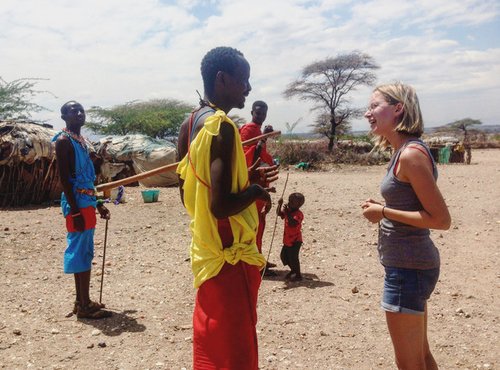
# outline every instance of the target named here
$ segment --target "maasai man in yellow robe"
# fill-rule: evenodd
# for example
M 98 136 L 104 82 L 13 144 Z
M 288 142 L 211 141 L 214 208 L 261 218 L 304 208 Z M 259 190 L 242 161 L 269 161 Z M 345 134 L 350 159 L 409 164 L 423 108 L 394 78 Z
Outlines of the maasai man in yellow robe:
M 190 227 L 192 234 L 191 261 L 197 293 L 193 317 L 193 369 L 258 369 L 258 357 L 256 327 L 256 313 L 257 295 L 261 280 L 260 271 L 266 264 L 265 257 L 257 250 L 256 239 L 258 220 L 255 200 L 261 199 L 270 203 L 270 197 L 267 191 L 258 184 L 249 184 L 248 172 L 237 126 L 225 115 L 234 107 L 242 108 L 251 88 L 249 81 L 250 67 L 242 53 L 235 49 L 227 47 L 218 47 L 208 52 L 202 60 L 201 69 L 205 91 L 205 98 L 201 103 L 201 108 L 194 112 L 182 126 L 179 138 L 179 155 L 183 157 L 177 169 L 180 179 L 181 197 L 191 219 Z

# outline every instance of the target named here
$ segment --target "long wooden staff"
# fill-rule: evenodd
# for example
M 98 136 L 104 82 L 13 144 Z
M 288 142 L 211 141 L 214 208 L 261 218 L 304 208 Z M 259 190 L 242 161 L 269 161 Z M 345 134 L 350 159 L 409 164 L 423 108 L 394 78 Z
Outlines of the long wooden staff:
M 106 248 L 107 243 L 108 227 L 108 219 L 106 219 L 105 228 L 104 244 L 103 253 L 103 258 L 101 276 L 100 295 L 99 300 L 100 305 L 102 302 L 102 293 L 103 289 L 104 271 L 105 266 Z
M 171 171 L 175 171 L 179 163 L 178 161 L 174 163 L 170 164 L 156 168 L 152 170 L 148 171 L 129 177 L 112 182 L 107 183 L 99 185 L 95 188 L 97 192 L 107 192 L 114 188 L 119 186 L 128 184 L 157 174 Z M 248 140 L 242 142 L 242 145 L 250 145 L 255 143 L 262 139 L 280 135 L 282 131 L 272 131 L 272 132 L 264 134 Z
M 266 260 L 267 261 L 269 260 L 270 254 L 271 252 L 274 239 L 277 225 L 278 218 L 278 214 L 276 212 L 276 216 L 273 230 L 270 246 Z M 282 193 L 281 198 L 283 198 L 287 185 L 289 176 L 289 172 L 287 172 L 287 175 L 284 187 Z M 263 279 L 267 266 L 262 270 L 262 274 L 261 278 Z

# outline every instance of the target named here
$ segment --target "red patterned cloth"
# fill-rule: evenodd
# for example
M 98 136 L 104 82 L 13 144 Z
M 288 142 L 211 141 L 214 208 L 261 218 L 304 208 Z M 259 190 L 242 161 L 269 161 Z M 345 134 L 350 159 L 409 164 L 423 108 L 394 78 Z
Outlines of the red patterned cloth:
M 242 142 L 249 140 L 258 136 L 262 135 L 261 126 L 255 123 L 251 122 L 242 126 L 239 130 Z M 254 155 L 256 148 L 257 142 L 255 144 L 244 146 L 244 150 L 247 163 L 247 166 L 250 167 L 254 162 Z M 273 160 L 272 156 L 268 153 L 265 144 L 262 148 L 260 155 L 260 159 L 267 164 L 271 166 L 273 165 Z
M 256 311 L 257 297 L 261 279 L 258 268 L 240 261 L 235 265 L 225 264 L 219 274 L 203 283 L 197 292 L 193 321 L 193 369 L 215 369 L 254 370 L 258 369 L 258 350 L 256 328 L 257 315 Z
M 259 252 L 262 252 L 262 241 L 266 220 L 266 215 L 263 211 L 266 204 L 263 200 L 257 200 L 256 203 L 257 209 L 259 216 L 259 224 L 256 238 L 256 242 Z M 242 126 L 239 131 L 240 131 L 241 140 L 245 141 L 253 138 L 262 135 L 261 125 L 251 122 Z M 256 148 L 256 143 L 244 147 L 245 156 L 248 168 L 254 163 L 254 156 Z M 265 144 L 262 148 L 259 159 L 269 165 L 273 165 L 273 158 L 267 151 Z M 260 184 L 267 187 L 270 184 Z
M 84 219 L 85 226 L 84 230 L 93 229 L 95 228 L 96 224 L 96 210 L 94 207 L 90 206 L 85 208 L 80 208 L 79 212 L 81 213 Z M 78 231 L 74 228 L 73 219 L 70 212 L 66 217 L 66 227 L 68 232 L 76 232 Z
M 257 267 L 240 261 L 235 265 L 225 263 L 218 275 L 206 281 L 198 288 L 193 316 L 193 370 L 220 369 L 249 370 L 258 370 L 258 350 L 256 329 L 257 315 L 256 311 L 258 292 L 261 281 L 260 271 Z M 229 223 L 225 220 L 220 220 L 218 226 L 221 238 L 225 246 L 232 244 L 232 234 Z
M 292 246 L 296 242 L 302 242 L 302 233 L 301 231 L 303 218 L 304 218 L 303 214 L 300 210 L 296 210 L 284 215 L 285 225 L 284 229 L 283 244 L 286 246 Z M 289 224 L 289 214 L 295 222 L 293 226 Z

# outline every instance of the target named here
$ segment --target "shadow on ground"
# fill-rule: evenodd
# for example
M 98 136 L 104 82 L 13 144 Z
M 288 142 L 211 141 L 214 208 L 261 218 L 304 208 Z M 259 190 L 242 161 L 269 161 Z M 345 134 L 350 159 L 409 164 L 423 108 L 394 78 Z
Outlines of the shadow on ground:
M 275 269 L 267 271 L 273 271 L 276 275 L 264 275 L 263 280 L 272 281 L 283 281 L 285 285 L 285 289 L 290 289 L 298 287 L 306 287 L 312 289 L 320 288 L 334 285 L 334 283 L 325 281 L 321 281 L 316 274 L 308 273 L 303 273 L 302 275 L 303 279 L 300 281 L 289 281 L 285 279 L 285 275 L 290 271 L 286 270 L 278 270 Z
M 110 336 L 118 336 L 125 332 L 143 332 L 147 328 L 143 324 L 139 324 L 135 318 L 129 315 L 138 312 L 135 310 L 126 310 L 122 312 L 114 312 L 113 310 L 113 315 L 111 317 L 98 320 L 86 319 L 77 319 L 82 323 L 93 326 L 101 331 L 103 335 Z

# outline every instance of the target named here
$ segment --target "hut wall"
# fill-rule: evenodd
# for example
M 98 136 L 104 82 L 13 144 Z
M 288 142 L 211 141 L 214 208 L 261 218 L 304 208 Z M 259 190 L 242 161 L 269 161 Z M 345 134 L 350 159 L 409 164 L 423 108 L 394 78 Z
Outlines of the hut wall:
M 30 164 L 24 162 L 18 163 L 14 166 L 4 165 L 0 166 L 0 207 L 14 207 L 23 206 L 29 204 L 40 204 L 44 202 L 59 199 L 62 189 L 60 185 L 57 171 L 55 161 L 47 158 L 41 158 Z

